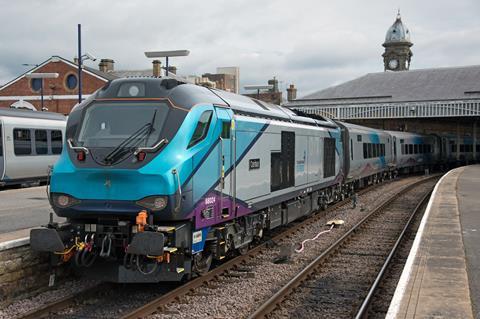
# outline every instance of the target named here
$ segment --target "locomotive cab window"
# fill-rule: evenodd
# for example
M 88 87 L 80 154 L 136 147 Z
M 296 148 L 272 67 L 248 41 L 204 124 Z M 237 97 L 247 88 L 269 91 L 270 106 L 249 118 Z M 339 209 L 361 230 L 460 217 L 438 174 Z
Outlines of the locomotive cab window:
M 122 103 L 114 102 L 97 102 L 88 107 L 85 111 L 82 121 L 82 125 L 78 134 L 77 145 L 89 148 L 114 148 L 119 146 L 122 142 L 129 141 L 128 146 L 137 145 L 144 147 L 152 147 L 165 136 L 162 135 L 166 119 L 169 112 L 169 108 L 167 104 L 163 102 L 127 101 Z
M 222 129 L 221 138 L 226 139 L 230 139 L 231 135 L 231 122 L 222 121 Z
M 32 154 L 31 135 L 31 133 L 29 129 L 15 129 L 13 130 L 14 140 L 14 151 L 15 155 L 28 155 Z
M 195 145 L 205 138 L 208 132 L 209 127 L 213 111 L 205 111 L 200 117 L 191 139 L 189 143 L 188 147 L 191 147 Z

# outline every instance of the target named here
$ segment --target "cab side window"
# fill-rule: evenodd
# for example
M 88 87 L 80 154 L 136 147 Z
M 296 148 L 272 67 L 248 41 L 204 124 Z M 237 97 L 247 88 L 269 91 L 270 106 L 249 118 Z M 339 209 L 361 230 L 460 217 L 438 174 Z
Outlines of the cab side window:
M 213 111 L 205 111 L 201 116 L 198 122 L 188 146 L 189 148 L 195 145 L 201 141 L 205 138 L 208 132 L 209 127 Z

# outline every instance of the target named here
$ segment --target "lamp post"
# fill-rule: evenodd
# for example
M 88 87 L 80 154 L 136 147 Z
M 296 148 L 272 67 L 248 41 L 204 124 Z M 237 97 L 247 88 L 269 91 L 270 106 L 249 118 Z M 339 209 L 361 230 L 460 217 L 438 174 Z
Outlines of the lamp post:
M 168 76 L 169 68 L 169 57 L 187 56 L 191 53 L 190 52 L 189 50 L 174 50 L 170 51 L 154 51 L 144 52 L 145 56 L 148 58 L 158 58 L 165 57 L 166 59 L 166 76 Z
M 40 79 L 41 83 L 40 85 L 41 95 L 41 110 L 44 111 L 44 104 L 43 85 L 43 79 L 50 78 L 58 78 L 59 74 L 57 73 L 28 73 L 27 75 L 26 73 L 26 78 L 33 79 Z

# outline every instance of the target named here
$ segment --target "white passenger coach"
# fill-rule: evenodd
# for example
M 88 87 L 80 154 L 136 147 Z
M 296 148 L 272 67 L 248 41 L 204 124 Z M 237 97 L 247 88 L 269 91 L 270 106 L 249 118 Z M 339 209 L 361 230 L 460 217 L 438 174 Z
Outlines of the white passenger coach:
M 48 173 L 48 166 L 53 165 L 61 153 L 65 134 L 66 117 L 58 113 L 44 112 L 16 109 L 0 109 L 0 186 L 16 184 L 29 184 L 38 183 L 46 180 Z

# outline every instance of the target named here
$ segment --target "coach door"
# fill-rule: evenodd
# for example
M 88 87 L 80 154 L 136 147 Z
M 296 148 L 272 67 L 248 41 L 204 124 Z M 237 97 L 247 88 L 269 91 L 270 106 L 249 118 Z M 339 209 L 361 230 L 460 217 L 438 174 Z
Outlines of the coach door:
M 219 143 L 219 182 L 217 189 L 219 196 L 218 208 L 217 221 L 224 220 L 235 216 L 235 173 L 236 175 L 234 156 L 235 156 L 234 139 L 232 135 L 232 119 L 227 109 L 217 108 L 216 111 L 219 122 L 221 126 L 221 133 Z
M 0 183 L 3 179 L 4 175 L 4 144 L 3 135 L 4 137 L 3 130 L 3 126 L 1 120 L 0 121 Z
M 392 145 L 393 149 L 392 152 L 393 156 L 392 160 L 396 165 L 397 161 L 397 141 L 395 136 L 393 136 L 393 141 Z

